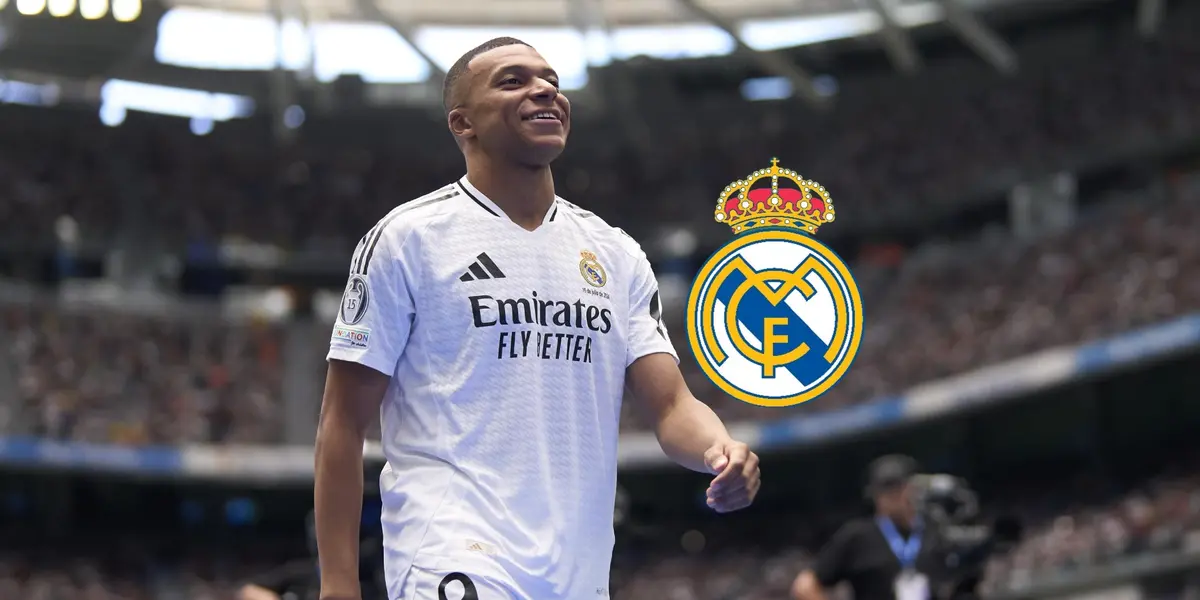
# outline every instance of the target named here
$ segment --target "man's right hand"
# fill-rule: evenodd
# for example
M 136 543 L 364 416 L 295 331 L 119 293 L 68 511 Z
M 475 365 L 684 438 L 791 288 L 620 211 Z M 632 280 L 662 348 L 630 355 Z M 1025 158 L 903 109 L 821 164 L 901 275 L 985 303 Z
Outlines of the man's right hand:
M 247 584 L 238 591 L 237 600 L 280 600 L 279 596 L 273 592 L 265 588 L 251 584 Z
M 792 600 L 826 600 L 826 596 L 822 587 L 815 574 L 812 570 L 804 570 L 795 580 L 790 591 Z

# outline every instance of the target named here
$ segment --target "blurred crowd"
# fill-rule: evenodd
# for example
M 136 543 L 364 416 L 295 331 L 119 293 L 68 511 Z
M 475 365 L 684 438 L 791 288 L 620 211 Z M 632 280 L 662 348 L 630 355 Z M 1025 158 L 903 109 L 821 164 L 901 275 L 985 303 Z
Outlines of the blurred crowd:
M 1159 478 L 1120 498 L 1073 513 L 1065 513 L 1043 521 L 1027 534 L 1015 550 L 991 562 L 989 570 L 991 585 L 1018 589 L 1024 588 L 1049 575 L 1100 566 L 1125 556 L 1182 552 L 1191 554 L 1200 551 L 1200 475 L 1193 473 L 1173 478 Z
M 1024 591 L 1033 586 L 1137 557 L 1141 565 L 1155 558 L 1200 552 L 1200 476 L 1194 467 L 1161 474 L 1125 491 L 1090 498 L 1073 487 L 1022 491 L 1013 505 L 998 507 L 1017 516 L 1026 524 L 1022 539 L 1016 547 L 991 559 L 985 568 L 984 590 L 992 593 Z M 833 522 L 819 524 L 797 514 L 762 518 L 748 530 L 744 519 L 731 526 L 720 520 L 701 527 L 704 531 L 662 528 L 653 544 L 640 549 L 620 547 L 614 557 L 613 600 L 778 600 L 785 597 L 795 575 L 811 564 L 819 542 L 812 532 Z M 233 592 L 246 582 L 280 568 L 279 546 L 266 539 L 225 553 L 177 544 L 167 553 L 149 551 L 154 545 L 127 538 L 117 541 L 118 552 L 101 552 L 86 544 L 64 555 L 61 547 L 40 551 L 0 552 L 0 598 L 10 600 L 233 600 Z M 1200 588 L 1191 588 L 1169 598 L 1197 598 Z M 837 600 L 849 600 L 848 590 L 838 588 L 831 597 Z M 985 503 L 985 508 L 996 511 L 995 503 Z
M 255 574 L 269 571 L 274 563 L 266 556 L 252 557 L 244 550 L 234 550 L 228 557 L 211 551 L 176 547 L 169 554 L 185 554 L 182 558 L 169 560 L 149 552 L 135 538 L 122 541 L 120 552 L 105 552 L 96 548 L 64 550 L 47 546 L 0 554 L 0 599 L 7 600 L 236 600 L 236 591 Z
M 1007 182 L 1015 171 L 1070 167 L 1084 158 L 1200 134 L 1200 41 L 1194 36 L 1196 12 L 1183 9 L 1173 16 L 1153 44 L 1122 31 L 1063 51 L 1041 48 L 1022 54 L 1022 76 L 1002 78 L 974 59 L 936 65 L 913 77 L 847 77 L 833 110 L 822 114 L 787 103 L 748 103 L 729 91 L 684 96 L 664 89 L 655 67 L 633 72 L 637 85 L 655 100 L 639 102 L 636 115 L 622 115 L 623 122 L 654 123 L 640 136 L 614 124 L 609 116 L 580 114 L 573 130 L 574 144 L 556 166 L 560 194 L 634 233 L 681 216 L 708 218 L 716 191 L 778 155 L 784 164 L 822 182 L 844 201 L 841 214 L 861 225 L 933 213 L 943 203 L 960 202 L 976 188 Z M 153 222 L 153 233 L 168 243 L 216 243 L 225 238 L 243 238 L 291 249 L 334 249 L 348 254 L 363 232 L 396 205 L 460 177 L 463 163 L 442 122 L 417 112 L 307 123 L 299 143 L 282 150 L 273 145 L 264 124 L 224 123 L 206 138 L 190 135 L 181 121 L 132 118 L 117 129 L 103 127 L 90 110 L 65 117 L 58 111 L 6 108 L 20 113 L 0 123 L 0 135 L 14 142 L 0 149 L 0 239 L 46 241 L 58 216 L 70 213 L 88 239 L 102 239 L 119 231 L 124 218 Z
M 662 212 L 652 218 L 668 218 L 682 207 L 694 207 L 707 217 L 708 200 L 732 180 L 769 165 L 769 155 L 829 188 L 841 218 L 859 223 L 884 224 L 940 213 L 948 202 L 960 203 L 974 191 L 1015 183 L 1010 177 L 1017 172 L 1041 172 L 1195 135 L 1200 127 L 1200 39 L 1195 38 L 1195 12 L 1166 28 L 1154 45 L 1115 31 L 1081 53 L 1079 44 L 1022 55 L 1022 75 L 999 79 L 970 62 L 931 68 L 920 77 L 845 84 L 834 111 L 827 115 L 797 114 L 784 106 L 748 106 L 735 110 L 715 99 L 689 104 L 690 118 L 678 119 L 679 108 L 661 106 L 653 127 L 671 131 L 660 139 L 682 142 L 656 153 L 666 165 L 650 170 L 658 179 L 629 182 L 639 196 L 664 199 Z M 701 174 L 700 188 L 691 187 L 689 173 Z
M 910 387 L 1051 347 L 1094 340 L 1200 309 L 1200 203 L 1200 178 L 1180 180 L 1164 194 L 1122 192 L 1066 232 L 1025 243 L 1009 237 L 978 239 L 968 243 L 925 247 L 895 268 L 866 264 L 852 266 L 863 297 L 866 320 L 860 350 L 847 376 L 818 400 L 792 410 L 829 410 L 905 392 Z M 690 354 L 682 363 L 692 390 L 727 418 L 776 419 L 790 412 L 774 408 L 759 408 L 729 399 L 706 378 Z M 680 353 L 689 354 L 681 310 L 667 311 L 676 320 L 669 325 Z
M 1089 503 L 1069 489 L 1058 489 L 1052 494 L 1027 494 L 1020 503 L 1008 508 L 1026 524 L 1019 546 L 988 561 L 983 589 L 989 593 L 1016 592 L 1047 581 L 1133 557 L 1143 558 L 1200 551 L 1200 476 L 1193 470 L 1155 478 L 1126 493 Z M 684 549 L 673 556 L 631 563 L 627 579 L 613 598 L 620 600 L 662 599 L 667 600 L 776 600 L 784 598 L 797 573 L 812 564 L 816 548 L 809 533 L 813 524 L 799 521 L 780 524 L 777 520 L 765 525 L 759 535 L 736 532 L 688 532 L 680 542 Z M 776 539 L 785 531 L 792 543 L 775 546 L 764 545 L 765 541 Z M 849 599 L 848 590 L 836 590 L 836 599 Z M 1037 504 L 1057 504 L 1056 510 Z
M 894 268 L 863 264 L 855 267 L 868 317 L 860 353 L 846 378 L 818 401 L 793 409 L 825 411 L 898 393 L 916 385 L 1053 346 L 1093 340 L 1197 310 L 1200 299 L 1200 180 L 1184 179 L 1160 197 L 1139 197 L 1125 192 L 1063 234 L 1021 244 L 1010 238 L 927 248 Z M 0 305 L 0 330 L 5 336 L 19 398 L 3 412 L 6 430 L 64 439 L 131 444 L 251 442 L 281 441 L 282 381 L 287 349 L 279 326 L 266 323 L 145 315 L 126 310 L 65 307 L 50 303 Z M 666 311 L 677 320 L 670 325 L 691 389 L 728 419 L 771 419 L 791 412 L 754 407 L 725 397 L 700 371 L 688 348 L 679 307 Z M 622 423 L 627 430 L 644 426 L 630 413 Z M 321 324 L 317 343 L 325 343 L 327 324 Z
M 7 600 L 150 600 L 154 598 L 139 567 L 126 561 L 122 562 L 100 559 L 98 554 L 84 558 L 39 560 L 31 558 L 28 552 L 0 554 L 0 598 Z M 219 600 L 215 597 L 205 600 Z
M 211 443 L 278 443 L 280 439 L 282 369 L 279 331 L 275 325 L 193 316 L 152 316 L 111 307 L 67 306 L 52 302 L 0 304 L 0 332 L 5 340 L 5 366 L 12 365 L 11 379 L 17 396 L 4 407 L 5 430 L 55 439 L 97 443 L 142 444 Z
M 1195 311 L 1200 305 L 1200 188 L 1194 177 L 1180 179 L 1163 192 L 1120 192 L 1064 233 L 1022 243 L 1008 236 L 923 248 L 896 267 L 863 263 L 854 266 L 868 316 L 858 356 L 845 380 L 819 400 L 793 410 L 829 410 L 902 392 L 912 386 L 1049 347 L 1093 340 Z M 7 429 L 64 439 L 129 443 L 281 441 L 282 369 L 286 349 L 278 325 L 138 315 L 130 311 L 63 309 L 52 303 L 7 305 L 0 312 L 19 394 L 16 407 L 8 406 Z M 666 312 L 692 390 L 728 419 L 770 419 L 790 412 L 756 407 L 728 399 L 701 373 L 687 346 L 680 306 Z M 628 431 L 645 425 L 628 413 L 623 424 Z M 321 323 L 319 341 L 323 345 L 328 325 Z

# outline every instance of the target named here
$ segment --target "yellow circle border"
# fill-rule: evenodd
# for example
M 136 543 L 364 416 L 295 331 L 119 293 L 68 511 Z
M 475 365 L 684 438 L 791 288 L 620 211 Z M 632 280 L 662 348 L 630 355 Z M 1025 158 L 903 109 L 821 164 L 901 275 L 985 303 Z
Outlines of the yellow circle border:
M 862 301 L 858 287 L 847 267 L 840 257 L 825 245 L 804 234 L 784 229 L 767 229 L 757 231 L 734 239 L 718 250 L 708 259 L 694 278 L 687 305 L 687 331 L 689 342 L 697 362 L 708 378 L 724 392 L 746 403 L 766 407 L 785 407 L 798 405 L 817 398 L 840 381 L 856 357 L 861 341 L 863 325 Z M 831 374 L 820 385 L 796 395 L 783 398 L 766 398 L 747 393 L 733 386 L 717 373 L 707 358 L 701 346 L 696 313 L 701 289 L 714 268 L 728 256 L 746 246 L 763 241 L 781 241 L 799 244 L 825 258 L 836 270 L 847 290 L 853 310 L 853 329 L 845 355 Z

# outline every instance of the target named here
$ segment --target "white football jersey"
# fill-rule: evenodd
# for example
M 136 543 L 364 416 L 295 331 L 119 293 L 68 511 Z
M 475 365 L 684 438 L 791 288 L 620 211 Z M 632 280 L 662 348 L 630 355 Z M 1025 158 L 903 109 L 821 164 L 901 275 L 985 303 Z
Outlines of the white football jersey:
M 513 598 L 535 600 L 607 598 L 612 548 L 619 420 L 627 366 L 643 355 L 666 352 L 679 361 L 662 321 L 657 283 L 645 254 L 632 238 L 588 212 L 558 197 L 539 228 L 531 232 L 519 226 L 465 179 L 394 209 L 363 238 L 354 254 L 328 357 L 363 364 L 393 377 L 381 410 L 383 450 L 387 463 L 380 477 L 386 572 L 391 600 L 426 600 L 409 578 L 447 576 L 441 586 L 461 575 Z

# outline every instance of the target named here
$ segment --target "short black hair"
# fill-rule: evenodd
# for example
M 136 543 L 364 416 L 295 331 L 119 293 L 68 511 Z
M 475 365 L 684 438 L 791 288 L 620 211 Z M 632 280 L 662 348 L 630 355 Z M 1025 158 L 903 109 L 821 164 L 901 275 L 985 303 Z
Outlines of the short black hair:
M 453 108 L 457 99 L 456 88 L 458 82 L 467 71 L 469 62 L 480 54 L 498 48 L 511 45 L 522 45 L 532 48 L 530 44 L 512 37 L 497 37 L 483 43 L 463 54 L 452 66 L 447 73 L 444 82 L 442 96 L 444 109 L 448 114 Z
M 912 476 L 916 474 L 919 468 L 917 462 L 909 456 L 897 454 L 893 454 L 880 457 L 873 461 L 868 469 L 868 476 L 867 495 L 872 496 L 893 489 L 910 480 Z

